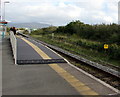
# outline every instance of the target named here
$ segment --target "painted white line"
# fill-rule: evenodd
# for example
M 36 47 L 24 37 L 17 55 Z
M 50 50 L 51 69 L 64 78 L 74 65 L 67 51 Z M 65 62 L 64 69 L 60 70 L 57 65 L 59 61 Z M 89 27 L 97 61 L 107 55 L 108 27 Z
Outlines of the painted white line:
M 111 96 L 114 95 L 118 95 L 118 93 L 114 93 L 112 94 L 107 94 Z
M 113 87 L 101 80 L 90 74 L 79 68 L 68 62 L 69 65 L 81 72 L 95 80 L 107 87 L 116 92 L 116 93 L 120 93 L 120 91 L 117 89 Z
M 33 41 L 45 47 L 50 50 L 57 55 L 62 58 L 65 59 L 65 58 L 60 55 L 56 52 L 47 46 L 34 40 Z M 32 39 L 31 38 L 31 40 L 32 40 Z

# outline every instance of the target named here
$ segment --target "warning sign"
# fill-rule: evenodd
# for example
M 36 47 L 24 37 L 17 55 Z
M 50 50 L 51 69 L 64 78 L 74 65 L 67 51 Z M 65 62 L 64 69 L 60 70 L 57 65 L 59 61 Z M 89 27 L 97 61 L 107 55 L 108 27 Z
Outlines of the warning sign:
M 108 44 L 104 44 L 104 49 L 108 49 L 109 48 Z

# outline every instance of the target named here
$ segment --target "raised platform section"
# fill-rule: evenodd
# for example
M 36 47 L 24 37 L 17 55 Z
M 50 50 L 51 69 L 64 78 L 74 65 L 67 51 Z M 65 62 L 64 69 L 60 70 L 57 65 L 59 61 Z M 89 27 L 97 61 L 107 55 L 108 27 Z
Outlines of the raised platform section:
M 17 53 L 16 60 L 17 62 L 15 63 L 20 64 L 44 64 L 59 63 L 66 63 L 66 61 L 56 53 L 50 49 L 39 43 L 26 37 L 18 36 L 17 37 L 17 44 L 16 42 L 17 46 L 17 51 L 16 49 Z

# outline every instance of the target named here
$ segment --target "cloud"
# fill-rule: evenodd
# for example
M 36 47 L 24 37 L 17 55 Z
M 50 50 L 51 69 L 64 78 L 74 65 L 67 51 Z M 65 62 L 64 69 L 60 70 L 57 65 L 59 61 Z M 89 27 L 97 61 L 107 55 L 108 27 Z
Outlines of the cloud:
M 117 4 L 119 0 L 81 0 L 8 0 L 12 3 L 6 6 L 6 15 L 7 13 L 6 19 L 10 21 L 17 22 L 42 22 L 49 23 L 55 25 L 64 25 L 68 23 L 73 20 L 80 20 L 86 23 L 92 24 L 101 23 L 113 23 L 113 22 L 117 23 L 118 12 L 118 8 Z

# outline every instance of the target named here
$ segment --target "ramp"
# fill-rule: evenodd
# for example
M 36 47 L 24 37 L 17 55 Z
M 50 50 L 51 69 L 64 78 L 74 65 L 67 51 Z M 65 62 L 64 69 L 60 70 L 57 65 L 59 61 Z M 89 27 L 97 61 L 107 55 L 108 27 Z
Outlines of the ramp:
M 17 40 L 17 64 L 44 64 L 59 63 L 66 63 L 66 61 L 56 53 L 50 49 L 43 45 L 37 42 L 26 37 L 21 37 L 21 36 L 19 37 L 18 35 Z M 41 52 L 38 51 L 42 50 L 41 51 Z M 36 49 L 37 47 L 37 51 Z

